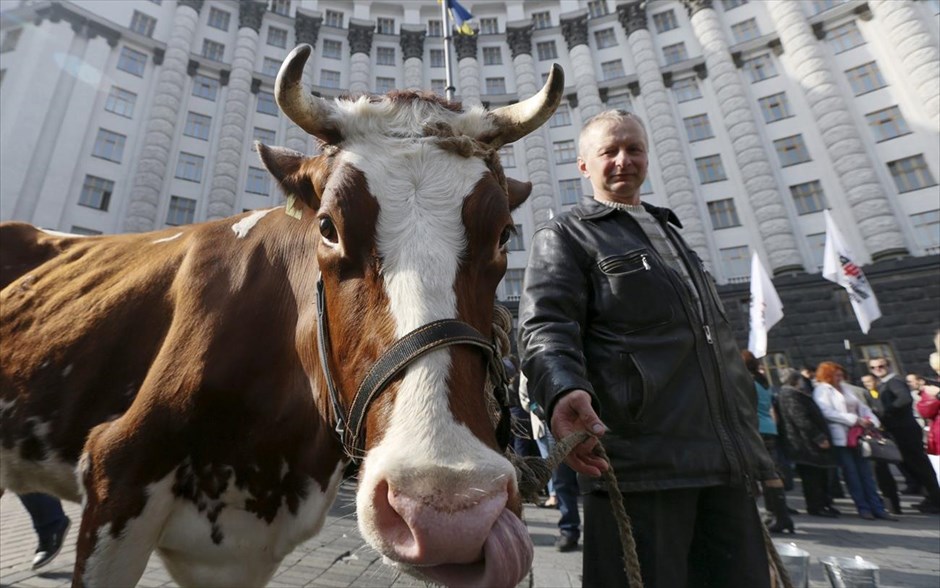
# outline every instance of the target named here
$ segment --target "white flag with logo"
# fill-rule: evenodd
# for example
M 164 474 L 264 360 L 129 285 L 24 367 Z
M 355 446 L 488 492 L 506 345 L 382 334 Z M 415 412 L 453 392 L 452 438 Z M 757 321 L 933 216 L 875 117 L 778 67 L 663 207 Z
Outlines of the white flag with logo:
M 869 331 L 871 323 L 881 317 L 880 309 L 874 293 L 861 268 L 855 263 L 853 255 L 835 224 L 828 210 L 824 210 L 826 226 L 826 238 L 824 254 L 824 265 L 822 275 L 825 279 L 840 285 L 846 290 L 861 329 L 866 335 Z
M 783 305 L 768 274 L 765 270 L 756 251 L 752 255 L 750 290 L 750 331 L 748 348 L 757 359 L 765 356 L 767 352 L 768 331 L 783 318 Z

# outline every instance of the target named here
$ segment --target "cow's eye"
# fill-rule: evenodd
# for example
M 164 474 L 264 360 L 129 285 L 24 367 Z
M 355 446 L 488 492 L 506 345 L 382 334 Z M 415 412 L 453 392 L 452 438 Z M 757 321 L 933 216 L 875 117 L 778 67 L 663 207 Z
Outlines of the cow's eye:
M 337 241 L 337 235 L 335 226 L 331 218 L 327 217 L 321 217 L 319 220 L 319 228 L 322 238 L 327 242 L 335 244 Z
M 499 247 L 504 247 L 508 242 L 511 238 L 515 232 L 514 227 L 508 226 L 503 229 L 503 230 L 500 236 L 499 243 Z

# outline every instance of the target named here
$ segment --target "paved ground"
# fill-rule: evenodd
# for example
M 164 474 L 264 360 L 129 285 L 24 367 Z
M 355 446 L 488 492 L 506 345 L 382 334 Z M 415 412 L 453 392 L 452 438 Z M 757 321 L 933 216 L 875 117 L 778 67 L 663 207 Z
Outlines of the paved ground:
M 850 514 L 834 520 L 803 516 L 795 517 L 798 532 L 775 539 L 781 542 L 792 542 L 811 554 L 811 586 L 820 587 L 828 586 L 819 558 L 827 556 L 860 556 L 880 566 L 881 587 L 937 588 L 940 584 L 940 516 L 917 514 L 905 515 L 900 522 L 868 522 Z M 320 535 L 302 545 L 284 561 L 270 584 L 277 587 L 415 587 L 423 584 L 382 564 L 379 556 L 364 544 L 358 533 L 353 512 L 352 488 L 345 485 Z M 8 493 L 0 501 L 0 587 L 15 586 L 42 588 L 69 585 L 74 558 L 74 546 L 80 508 L 67 504 L 67 513 L 75 520 L 63 551 L 53 563 L 39 573 L 29 571 L 29 562 L 35 547 L 35 539 L 28 517 L 15 496 Z M 535 547 L 535 562 L 532 574 L 521 586 L 528 587 L 561 588 L 579 586 L 581 569 L 580 552 L 562 554 L 555 550 L 557 511 L 527 506 L 526 519 Z M 139 585 L 147 587 L 174 586 L 158 557 L 154 554 Z M 790 492 L 791 504 L 801 510 L 803 506 L 797 492 Z M 849 500 L 839 500 L 838 505 L 844 513 L 852 513 Z

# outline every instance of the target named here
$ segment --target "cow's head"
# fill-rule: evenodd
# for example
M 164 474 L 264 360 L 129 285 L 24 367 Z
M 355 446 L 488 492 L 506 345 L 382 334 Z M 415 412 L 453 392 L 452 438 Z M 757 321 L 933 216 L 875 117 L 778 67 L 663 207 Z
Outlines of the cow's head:
M 440 319 L 458 319 L 490 337 L 496 288 L 506 269 L 506 246 L 514 228 L 511 211 L 528 197 L 532 185 L 504 177 L 497 150 L 540 127 L 556 109 L 563 89 L 563 74 L 556 65 L 542 91 L 528 100 L 490 112 L 478 107 L 465 111 L 428 93 L 401 92 L 386 96 L 328 101 L 303 91 L 300 77 L 311 47 L 302 44 L 288 56 L 277 77 L 276 96 L 280 108 L 296 124 L 322 142 L 323 153 L 314 159 L 276 148 L 258 147 L 264 162 L 296 206 L 303 208 L 302 221 L 318 224 L 317 260 L 324 284 L 332 350 L 328 363 L 346 408 L 369 369 L 397 339 L 419 327 Z M 479 349 L 460 345 L 436 350 L 411 363 L 370 406 L 365 422 L 364 454 L 357 497 L 361 533 L 377 551 L 410 572 L 448 585 L 515 585 L 531 567 L 532 545 L 519 518 L 521 506 L 513 467 L 500 453 L 486 396 L 487 364 Z

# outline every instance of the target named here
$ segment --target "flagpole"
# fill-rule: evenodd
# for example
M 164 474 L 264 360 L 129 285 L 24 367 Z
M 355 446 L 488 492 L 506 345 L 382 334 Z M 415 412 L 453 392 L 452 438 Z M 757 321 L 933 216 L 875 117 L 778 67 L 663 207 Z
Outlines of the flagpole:
M 441 0 L 442 12 L 442 22 L 443 32 L 445 72 L 445 96 L 448 101 L 453 100 L 454 96 L 455 88 L 453 84 L 453 75 L 451 67 L 451 56 L 452 28 L 450 24 L 449 12 L 447 0 Z

